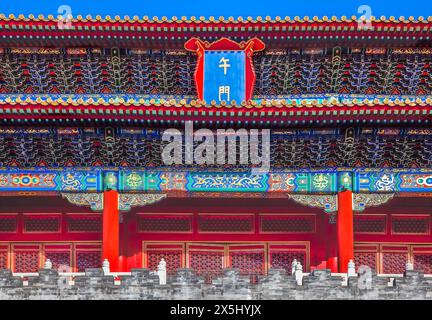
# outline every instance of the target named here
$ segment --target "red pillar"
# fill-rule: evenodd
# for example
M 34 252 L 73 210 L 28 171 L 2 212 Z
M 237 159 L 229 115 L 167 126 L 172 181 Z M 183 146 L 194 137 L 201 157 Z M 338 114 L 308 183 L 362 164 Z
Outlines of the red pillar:
M 103 216 L 102 259 L 108 259 L 110 266 L 110 271 L 120 271 L 119 268 L 119 220 L 118 197 L 118 192 L 114 190 L 104 191 L 104 201 Z
M 347 273 L 348 264 L 349 260 L 354 258 L 353 214 L 352 201 L 352 191 L 346 190 L 338 193 L 338 203 L 337 226 L 338 248 L 338 254 L 339 272 L 343 273 Z

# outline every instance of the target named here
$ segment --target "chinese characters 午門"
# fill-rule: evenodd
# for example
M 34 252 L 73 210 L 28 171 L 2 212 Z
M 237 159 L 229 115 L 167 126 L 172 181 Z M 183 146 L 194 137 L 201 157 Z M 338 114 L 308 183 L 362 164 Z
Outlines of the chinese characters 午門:
M 230 101 L 230 86 L 226 85 L 221 85 L 223 86 L 219 86 L 218 95 L 219 101 L 221 101 L 223 97 L 223 95 L 226 95 L 226 100 L 229 101 Z M 228 68 L 232 67 L 231 66 L 229 63 L 229 59 L 222 57 L 219 62 L 219 68 L 223 68 L 224 75 L 227 75 Z

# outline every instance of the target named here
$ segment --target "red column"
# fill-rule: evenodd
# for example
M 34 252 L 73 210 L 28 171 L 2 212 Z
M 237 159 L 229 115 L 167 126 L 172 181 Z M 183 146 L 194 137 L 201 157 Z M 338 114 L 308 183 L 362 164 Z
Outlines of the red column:
M 104 195 L 103 224 L 103 230 L 102 259 L 108 259 L 110 266 L 110 271 L 120 271 L 119 268 L 119 220 L 118 197 L 118 192 L 114 190 L 104 191 Z
M 338 254 L 339 272 L 344 273 L 348 272 L 347 271 L 349 259 L 354 259 L 354 247 L 353 224 L 352 191 L 346 190 L 338 193 L 338 206 L 337 225 L 338 247 Z

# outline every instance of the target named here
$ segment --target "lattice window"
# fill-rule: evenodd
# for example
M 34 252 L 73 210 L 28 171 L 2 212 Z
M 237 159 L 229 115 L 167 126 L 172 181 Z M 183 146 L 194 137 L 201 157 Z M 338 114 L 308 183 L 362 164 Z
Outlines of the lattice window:
M 14 272 L 21 273 L 38 272 L 39 266 L 39 251 L 15 251 L 14 254 Z
M 305 252 L 287 251 L 282 251 L 280 252 L 271 252 L 270 254 L 271 268 L 282 269 L 284 269 L 291 273 L 292 263 L 294 259 L 295 259 L 301 263 L 304 269 L 306 265 L 306 256 Z
M 414 218 L 402 217 L 392 217 L 392 229 L 394 234 L 429 234 L 429 224 L 430 222 L 429 217 L 420 217 Z
M 3 269 L 7 269 L 9 268 L 8 263 L 8 252 L 6 251 L 0 251 L 0 270 Z
M 376 270 L 377 268 L 377 254 L 374 252 L 356 252 L 354 253 L 354 257 L 355 267 L 357 271 L 360 266 L 369 266 L 372 270 Z
M 53 269 L 57 270 L 60 272 L 71 272 L 70 259 L 70 252 L 45 252 L 45 260 L 50 259 L 51 262 L 53 266 Z
M 235 269 L 239 269 L 241 274 L 247 274 L 251 275 L 256 274 L 264 274 L 264 252 L 230 252 L 231 263 L 231 267 Z
M 167 274 L 173 275 L 177 273 L 177 269 L 181 268 L 182 264 L 182 251 L 165 251 L 161 250 L 155 251 L 152 250 L 147 253 L 147 257 L 148 261 L 147 264 L 147 268 L 151 270 L 156 271 L 159 263 L 163 257 L 165 259 L 166 263 Z
M 41 218 L 25 217 L 24 220 L 24 231 L 27 232 L 58 232 L 60 229 L 60 217 Z
M 405 253 L 383 253 L 382 255 L 383 267 L 383 273 L 392 274 L 400 274 L 405 272 L 407 259 L 407 254 Z
M 385 216 L 381 217 L 375 217 L 355 216 L 354 221 L 354 232 L 357 233 L 385 233 L 386 231 L 386 220 Z
M 94 217 L 68 217 L 67 219 L 68 231 L 71 232 L 101 232 L 102 230 L 102 219 L 99 215 Z
M 418 254 L 416 253 L 412 256 L 414 256 L 414 270 L 418 270 L 423 272 L 426 274 L 432 274 L 432 254 Z
M 140 216 L 138 224 L 139 231 L 156 232 L 191 232 L 191 217 L 181 217 L 177 216 L 167 217 L 154 217 Z
M 97 251 L 90 251 L 86 252 L 77 252 L 76 255 L 76 263 L 77 271 L 79 272 L 83 272 L 88 268 L 100 268 L 101 266 L 101 252 Z
M 16 216 L 12 216 L 14 217 L 4 217 L 0 218 L 0 232 L 16 232 L 17 226 L 17 220 Z
M 194 251 L 189 252 L 190 262 L 190 267 L 199 275 L 217 275 L 222 273 L 224 252 L 202 252 Z
M 274 232 L 293 233 L 314 232 L 315 228 L 315 221 L 314 216 L 261 216 L 261 232 L 272 233 Z
M 202 215 L 198 217 L 198 227 L 200 232 L 238 232 L 240 233 L 245 232 L 249 232 L 253 231 L 253 216 L 238 217 L 240 216 L 210 216 Z

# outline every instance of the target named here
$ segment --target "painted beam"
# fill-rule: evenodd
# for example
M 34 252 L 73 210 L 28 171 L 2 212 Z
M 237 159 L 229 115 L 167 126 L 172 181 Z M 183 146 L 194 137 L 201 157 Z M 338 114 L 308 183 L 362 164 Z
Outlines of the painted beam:
M 99 170 L 89 171 L 69 169 L 57 170 L 41 170 L 37 169 L 33 170 L 21 170 L 17 169 L 1 170 L 0 168 L 0 191 L 48 191 L 71 192 L 77 192 L 81 191 L 90 192 L 95 192 L 102 191 L 103 182 L 102 179 L 102 171 Z
M 30 169 L 2 168 L 0 172 L 0 191 L 76 192 L 102 192 L 110 189 L 125 193 L 138 192 L 162 193 L 177 192 L 251 192 L 256 193 L 279 192 L 295 194 L 335 194 L 341 190 L 351 190 L 356 193 L 432 192 L 432 170 L 394 170 L 344 169 L 328 171 L 301 170 L 297 171 L 273 171 L 260 175 L 254 175 L 248 172 L 171 171 L 152 169 L 135 170 L 112 168 L 106 170 L 102 169 L 85 170 L 76 168 L 48 169 Z

